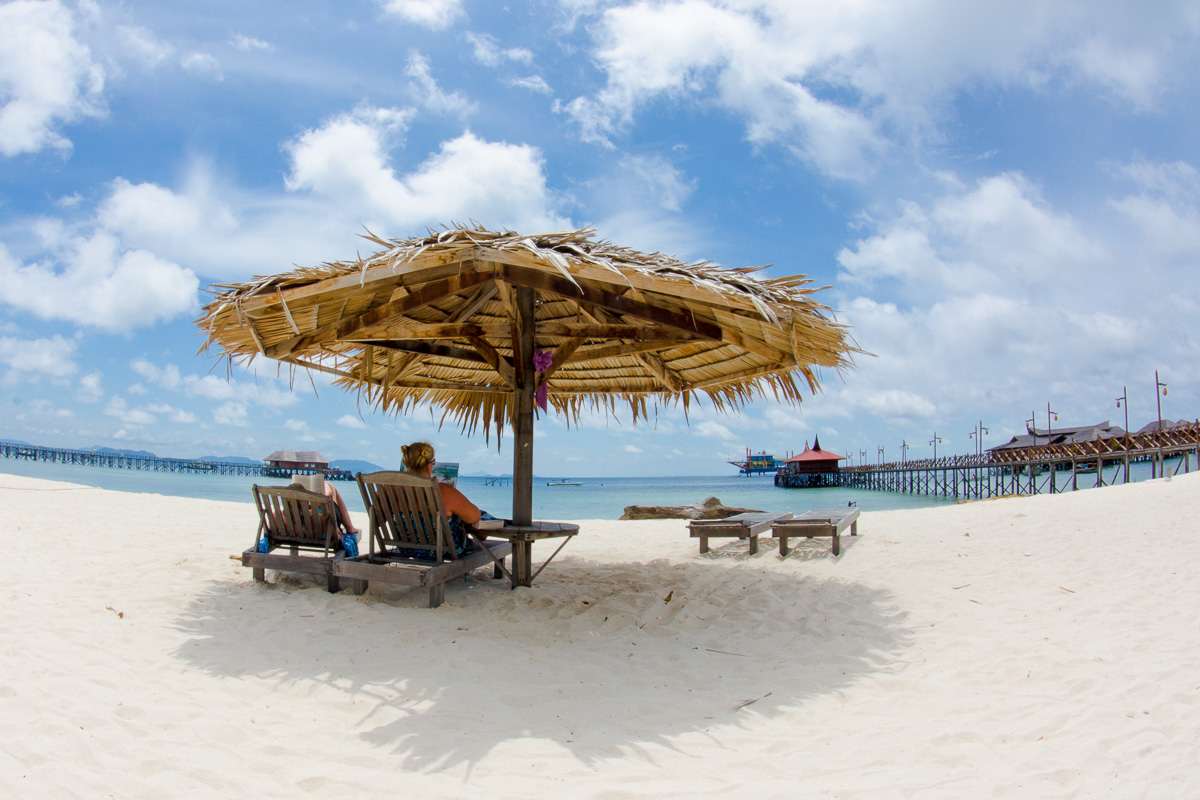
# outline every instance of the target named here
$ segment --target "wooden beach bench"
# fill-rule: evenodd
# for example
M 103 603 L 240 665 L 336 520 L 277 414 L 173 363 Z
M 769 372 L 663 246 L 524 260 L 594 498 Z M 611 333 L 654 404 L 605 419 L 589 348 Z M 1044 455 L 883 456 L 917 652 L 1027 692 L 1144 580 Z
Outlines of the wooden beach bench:
M 254 581 L 265 582 L 265 569 L 325 576 L 329 592 L 338 592 L 339 576 L 335 574 L 334 564 L 346 557 L 344 551 L 339 548 L 336 527 L 335 500 L 325 494 L 287 487 L 253 485 L 252 490 L 260 520 L 254 546 L 242 553 L 241 564 L 251 568 Z M 264 541 L 267 552 L 260 552 L 259 543 Z
M 834 556 L 840 555 L 840 537 L 848 527 L 852 536 L 857 536 L 857 522 L 860 512 L 858 508 L 842 508 L 809 511 L 793 519 L 777 522 L 772 525 L 771 536 L 778 539 L 781 556 L 786 557 L 789 551 L 788 538 L 799 538 L 830 537 L 832 541 L 832 552 Z
M 469 525 L 466 530 L 475 548 L 460 555 L 456 554 L 448 519 L 436 480 L 399 472 L 385 471 L 356 476 L 369 517 L 370 552 L 351 559 L 339 560 L 333 569 L 337 576 L 354 580 L 354 592 L 361 595 L 371 581 L 428 590 L 429 608 L 439 607 L 444 600 L 446 582 L 489 564 L 494 565 L 494 577 L 511 576 L 503 561 L 513 550 L 508 541 L 483 541 Z M 427 560 L 396 552 L 398 550 L 422 550 L 435 556 Z
M 713 520 L 694 520 L 689 523 L 690 537 L 700 539 L 699 552 L 703 554 L 709 552 L 709 538 L 736 538 L 749 540 L 749 554 L 758 553 L 758 536 L 769 529 L 774 522 L 791 519 L 792 513 L 746 512 L 723 519 Z

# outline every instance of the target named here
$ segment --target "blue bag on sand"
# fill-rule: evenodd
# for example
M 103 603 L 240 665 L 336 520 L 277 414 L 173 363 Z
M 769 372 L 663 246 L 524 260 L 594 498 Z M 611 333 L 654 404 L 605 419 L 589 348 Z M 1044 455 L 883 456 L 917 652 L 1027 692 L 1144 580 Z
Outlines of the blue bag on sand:
M 347 534 L 342 537 L 342 545 L 347 557 L 352 558 L 357 557 L 359 553 L 357 541 L 355 535 Z

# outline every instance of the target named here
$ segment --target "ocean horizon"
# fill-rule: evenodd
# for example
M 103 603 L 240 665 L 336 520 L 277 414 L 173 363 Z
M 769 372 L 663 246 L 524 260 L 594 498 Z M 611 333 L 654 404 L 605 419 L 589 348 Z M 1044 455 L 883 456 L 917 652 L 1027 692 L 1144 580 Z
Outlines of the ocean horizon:
M 533 511 L 535 518 L 566 520 L 594 519 L 619 520 L 627 505 L 690 505 L 716 496 L 724 505 L 769 511 L 801 513 L 810 509 L 855 506 L 863 510 L 889 510 L 953 504 L 954 500 L 868 490 L 833 488 L 811 489 L 787 489 L 774 487 L 773 475 L 743 476 L 734 474 L 713 476 L 589 477 L 562 475 L 535 477 L 533 489 Z M 161 472 L 0 458 L 0 475 L 11 474 L 120 491 L 252 503 L 251 485 L 282 485 L 285 480 L 263 477 Z M 512 479 L 462 474 L 457 485 L 476 505 L 497 517 L 510 518 L 512 506 Z M 335 481 L 351 511 L 365 510 L 357 486 L 353 481 Z M 576 480 L 580 485 L 548 486 L 549 481 Z

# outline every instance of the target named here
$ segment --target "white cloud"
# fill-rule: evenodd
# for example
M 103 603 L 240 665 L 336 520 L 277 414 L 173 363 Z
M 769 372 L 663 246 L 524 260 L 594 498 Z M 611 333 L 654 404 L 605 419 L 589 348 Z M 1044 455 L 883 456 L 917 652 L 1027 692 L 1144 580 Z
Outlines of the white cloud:
M 320 128 L 305 133 L 287 147 L 293 163 L 287 186 L 295 191 L 306 190 L 405 227 L 448 220 L 475 219 L 494 226 L 508 226 L 520 230 L 542 230 L 563 225 L 563 219 L 549 212 L 552 202 L 542 168 L 541 153 L 532 146 L 485 141 L 468 132 L 442 144 L 441 149 L 407 175 L 398 178 L 386 155 L 387 138 L 392 134 L 392 121 L 362 111 L 333 119 Z
M 871 175 L 894 141 L 929 136 L 959 92 L 983 86 L 1017 86 L 1041 92 L 1048 86 L 1098 86 L 1133 109 L 1151 108 L 1177 61 L 1193 47 L 1199 21 L 1186 2 L 1163 3 L 1152 16 L 1118 5 L 1084 11 L 1074 4 L 1050 4 L 1029 0 L 989 6 L 934 0 L 914 6 L 877 0 L 853 3 L 798 3 L 793 0 L 677 0 L 592 6 L 575 11 L 596 11 L 594 59 L 608 80 L 598 92 L 576 98 L 565 107 L 580 126 L 585 139 L 604 143 L 628 129 L 637 113 L 661 103 L 687 103 L 721 110 L 742 120 L 750 143 L 780 143 L 831 176 L 860 179 Z
M 299 402 L 299 397 L 284 383 L 275 379 L 260 378 L 253 382 L 243 381 L 225 380 L 212 375 L 199 376 L 190 375 L 183 377 L 183 386 L 186 393 L 191 396 L 202 397 L 217 401 L 236 401 L 242 404 L 251 403 L 257 407 L 280 408 L 291 406 Z
M 223 71 L 217 59 L 209 53 L 197 52 L 191 52 L 181 58 L 180 65 L 186 72 L 205 77 L 210 77 L 218 81 L 224 81 Z
M 572 223 L 553 211 L 559 200 L 548 189 L 540 150 L 528 145 L 485 141 L 468 132 L 446 142 L 423 161 L 400 167 L 391 160 L 416 109 L 363 107 L 337 116 L 283 145 L 290 167 L 284 195 L 270 190 L 249 191 L 222 177 L 204 160 L 191 161 L 178 187 L 116 178 L 97 206 L 93 237 L 116 237 L 128 251 L 144 251 L 167 263 L 184 264 L 212 279 L 241 278 L 248 274 L 287 269 L 294 265 L 351 257 L 361 244 L 357 235 L 365 226 L 378 234 L 409 235 L 415 229 L 452 220 L 470 220 L 527 231 L 567 228 Z M 70 238 L 66 222 L 42 218 L 28 223 L 50 249 L 62 249 Z
M 279 271 L 314 258 L 312 253 L 322 253 L 322 259 L 353 252 L 355 234 L 363 224 L 361 209 L 346 209 L 344 214 L 331 210 L 327 199 L 296 195 L 282 196 L 268 191 L 250 192 L 221 179 L 205 161 L 193 161 L 178 189 L 151 183 L 132 183 L 119 177 L 110 184 L 110 193 L 99 203 L 97 225 L 120 236 L 122 240 L 215 277 L 242 277 L 253 271 L 262 271 L 264 264 L 277 264 Z
M 693 428 L 698 435 L 708 438 L 716 438 L 726 440 L 732 440 L 738 437 L 723 424 L 711 420 L 707 420 L 699 423 Z
M 637 454 L 645 451 L 635 445 L 630 444 L 626 444 L 623 448 L 625 452 Z
M 217 424 L 244 427 L 248 425 L 248 409 L 245 403 L 231 401 L 223 404 L 216 408 L 213 413 L 213 419 Z
M 230 41 L 230 45 L 235 49 L 242 52 L 251 52 L 256 51 L 273 52 L 275 48 L 271 43 L 252 37 L 242 34 L 235 34 Z
M 149 426 L 157 424 L 160 417 L 167 417 L 170 421 L 181 424 L 193 424 L 197 422 L 196 416 L 190 412 L 162 403 L 156 403 L 144 404 L 132 409 L 121 396 L 114 395 L 110 400 L 105 410 L 106 414 L 119 418 L 128 426 Z
M 968 192 L 954 189 L 928 207 L 903 202 L 898 218 L 878 225 L 881 232 L 842 250 L 838 257 L 846 281 L 870 287 L 885 279 L 895 280 L 902 297 L 928 296 L 929 291 L 962 294 L 1009 291 L 1028 297 L 1045 294 L 1050 281 L 1058 287 L 1075 286 L 1097 263 L 1108 264 L 1103 248 L 1082 232 L 1074 220 L 1049 208 L 1037 188 L 1018 173 L 1007 173 L 982 180 Z
M 531 51 L 525 48 L 502 48 L 496 38 L 488 34 L 482 34 L 467 32 L 466 37 L 472 46 L 474 58 L 480 63 L 489 67 L 497 67 L 507 62 L 516 62 L 530 65 L 534 57 Z
M 77 343 L 56 335 L 50 338 L 23 339 L 14 337 L 0 336 L 0 363 L 10 369 L 10 378 L 15 379 L 19 376 L 33 381 L 42 376 L 61 378 L 74 374 L 78 368 L 74 360 Z
M 199 280 L 193 272 L 143 250 L 125 248 L 114 235 L 97 231 L 88 238 L 75 238 L 62 242 L 61 265 L 50 262 L 21 265 L 0 242 L 0 281 L 6 288 L 0 300 L 44 319 L 61 319 L 118 333 L 169 319 L 195 307 Z
M 77 397 L 80 402 L 89 403 L 97 402 L 103 398 L 104 394 L 102 383 L 102 373 L 96 371 L 83 376 L 79 379 L 79 387 L 77 393 Z
M 169 390 L 177 390 L 182 386 L 183 380 L 178 366 L 173 364 L 160 367 L 143 358 L 137 358 L 132 361 L 129 366 L 135 372 L 157 387 Z
M 160 40 L 150 31 L 144 28 L 136 26 L 122 26 L 117 29 L 117 34 L 124 54 L 131 56 L 145 68 L 154 68 L 171 56 L 174 49 L 168 44 Z
M 661 156 L 623 156 L 610 172 L 590 182 L 591 207 L 598 216 L 596 226 L 602 237 L 649 252 L 660 251 L 685 259 L 704 251 L 710 233 L 683 214 L 683 207 L 698 183 Z
M 516 88 L 523 88 L 538 93 L 548 95 L 553 94 L 553 90 L 547 82 L 539 75 L 531 75 L 526 77 L 514 79 L 506 81 L 506 85 Z
M 433 77 L 428 59 L 419 52 L 414 52 L 410 57 L 404 74 L 413 79 L 412 86 L 425 108 L 436 113 L 463 117 L 475 111 L 477 106 L 457 91 L 447 93 L 441 88 Z
M 365 429 L 368 427 L 362 419 L 354 415 L 346 414 L 337 420 L 337 424 L 344 427 L 355 429 Z
M 380 0 L 385 12 L 417 24 L 437 30 L 446 28 L 463 14 L 461 0 Z
M 0 153 L 8 156 L 37 152 L 48 147 L 69 151 L 72 144 L 55 129 L 58 123 L 69 122 L 83 115 L 99 115 L 104 72 L 92 60 L 89 49 L 75 38 L 72 14 L 59 0 L 16 0 L 0 5 L 0 113 Z
M 1095 398 L 1136 380 L 1148 365 L 1189 359 L 1196 340 L 1187 322 L 1200 312 L 1200 302 L 1191 292 L 1171 290 L 1188 284 L 1200 255 L 1200 210 L 1197 206 L 1196 175 L 1190 165 L 1136 163 L 1113 170 L 1116 176 L 1134 178 L 1140 193 L 1098 204 L 1088 217 L 1069 216 L 1056 210 L 1031 183 L 1015 173 L 993 176 L 966 190 L 951 183 L 943 196 L 921 203 L 902 203 L 894 219 L 866 222 L 862 238 L 839 256 L 848 288 L 865 291 L 842 302 L 841 320 L 850 325 L 859 344 L 878 357 L 861 357 L 845 384 L 806 404 L 806 413 L 847 418 L 859 413 L 886 420 L 927 423 L 988 407 L 1028 415 L 1021 407 L 1040 397 L 1102 415 L 1108 406 Z

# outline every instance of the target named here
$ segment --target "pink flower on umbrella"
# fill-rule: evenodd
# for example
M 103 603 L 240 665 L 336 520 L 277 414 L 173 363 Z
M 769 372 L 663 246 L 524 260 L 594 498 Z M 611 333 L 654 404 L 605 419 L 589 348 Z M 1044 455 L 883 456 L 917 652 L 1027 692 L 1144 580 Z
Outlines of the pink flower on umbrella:
M 533 365 L 536 372 L 543 373 L 549 368 L 553 362 L 553 358 L 550 351 L 540 350 L 535 350 L 533 356 Z M 535 395 L 538 408 L 543 411 L 547 411 L 547 384 L 543 383 L 538 388 Z

